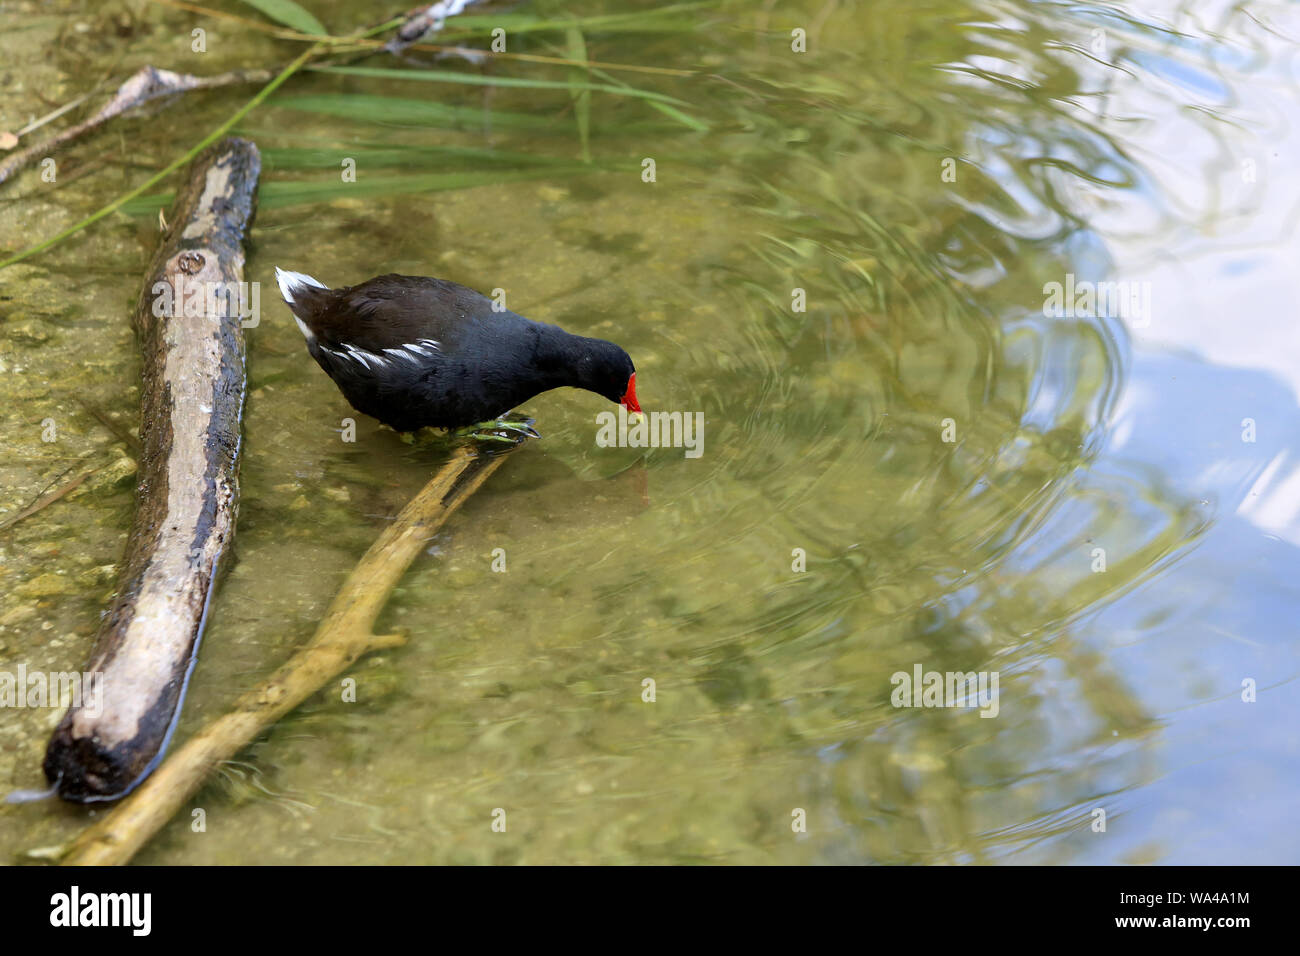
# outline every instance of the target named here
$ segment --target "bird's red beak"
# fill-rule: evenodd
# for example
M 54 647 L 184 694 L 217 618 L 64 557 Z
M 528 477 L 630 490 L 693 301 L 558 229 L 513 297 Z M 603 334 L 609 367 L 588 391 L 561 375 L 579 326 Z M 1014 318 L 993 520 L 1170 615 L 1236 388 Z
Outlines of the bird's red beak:
M 629 379 L 626 392 L 620 401 L 620 404 L 626 407 L 632 413 L 641 413 L 641 409 L 638 402 L 635 392 L 635 382 L 636 376 L 634 372 Z

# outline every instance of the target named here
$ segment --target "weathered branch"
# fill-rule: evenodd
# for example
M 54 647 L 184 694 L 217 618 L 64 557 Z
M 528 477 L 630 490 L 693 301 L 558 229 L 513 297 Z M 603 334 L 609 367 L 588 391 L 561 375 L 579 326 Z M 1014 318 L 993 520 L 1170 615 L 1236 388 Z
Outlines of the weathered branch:
M 243 695 L 229 712 L 208 724 L 168 758 L 154 774 L 99 822 L 81 834 L 69 849 L 66 865 L 114 865 L 126 863 L 177 811 L 221 762 L 233 758 L 260 734 L 368 652 L 401 644 L 401 635 L 373 635 L 373 625 L 393 589 L 428 540 L 505 459 L 504 453 L 491 456 L 462 447 L 405 508 L 367 551 L 336 596 L 312 639 L 262 684 Z
M 117 116 L 158 98 L 190 91 L 250 83 L 266 83 L 275 75 L 275 71 L 259 69 L 238 70 L 209 77 L 201 77 L 144 66 L 123 83 L 109 101 L 91 117 L 15 152 L 0 163 L 0 185 L 12 177 L 16 172 L 32 162 L 48 156 L 66 144 L 96 129 Z
M 441 32 L 448 18 L 465 12 L 468 8 L 477 4 L 483 4 L 486 0 L 439 0 L 437 2 L 416 7 L 406 12 L 404 21 L 397 30 L 395 35 L 383 48 L 390 53 L 399 53 L 433 33 Z
M 99 632 L 86 671 L 96 676 L 98 692 L 68 711 L 51 738 L 44 762 L 45 774 L 63 798 L 82 802 L 119 798 L 148 773 L 163 750 L 178 715 L 201 634 L 219 563 L 233 538 L 237 508 L 240 423 L 246 387 L 241 316 L 225 293 L 243 288 L 244 242 L 253 214 L 261 159 L 253 143 L 233 138 L 217 143 L 195 161 L 171 211 L 171 229 L 154 257 L 134 317 L 143 352 L 142 443 L 136 511 L 115 601 Z

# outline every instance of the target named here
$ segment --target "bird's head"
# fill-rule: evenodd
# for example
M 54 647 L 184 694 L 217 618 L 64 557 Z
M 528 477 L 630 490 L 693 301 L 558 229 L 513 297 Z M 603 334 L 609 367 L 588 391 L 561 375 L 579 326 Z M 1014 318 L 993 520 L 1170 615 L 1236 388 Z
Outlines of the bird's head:
M 592 347 L 579 363 L 579 372 L 583 380 L 581 386 L 627 408 L 629 412 L 640 413 L 641 409 L 635 391 L 636 372 L 631 359 L 625 350 L 615 344 L 603 340 L 591 339 Z

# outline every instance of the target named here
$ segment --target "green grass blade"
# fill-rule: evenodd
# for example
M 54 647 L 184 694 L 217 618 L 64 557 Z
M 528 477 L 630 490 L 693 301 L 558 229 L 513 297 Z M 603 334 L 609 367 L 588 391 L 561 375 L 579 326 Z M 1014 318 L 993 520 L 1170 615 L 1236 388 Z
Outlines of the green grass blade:
M 537 154 L 486 148 L 447 146 L 403 145 L 356 142 L 344 144 L 323 140 L 319 146 L 303 145 L 300 140 L 294 140 L 298 145 L 287 147 L 267 147 L 261 149 L 265 169 L 274 170 L 290 170 L 339 168 L 342 157 L 354 158 L 359 168 L 410 167 L 436 165 L 445 168 L 450 160 L 500 168 L 506 165 L 521 167 L 560 166 L 572 163 L 570 159 Z
M 697 132 L 707 132 L 711 129 L 708 124 L 666 103 L 651 101 L 648 105 L 669 117 Z
M 583 162 L 591 163 L 590 142 L 590 124 L 591 90 L 581 88 L 587 72 L 582 68 L 570 68 L 569 73 L 570 95 L 573 100 Z M 567 58 L 585 63 L 588 59 L 585 41 L 580 29 L 575 26 L 569 28 L 566 33 L 568 45 Z
M 706 9 L 717 9 L 718 0 L 703 0 L 703 2 L 685 3 L 638 11 L 609 14 L 600 14 L 577 18 L 550 19 L 533 14 L 468 15 L 457 18 L 453 24 L 449 22 L 446 33 L 450 36 L 489 34 L 493 28 L 502 27 L 511 35 L 533 32 L 564 32 L 575 25 L 589 32 L 692 32 L 701 28 L 701 20 L 695 14 Z
M 450 106 L 428 99 L 403 98 L 364 94 L 332 94 L 328 95 L 307 95 L 277 98 L 273 106 L 335 116 L 354 121 L 382 124 L 425 126 L 460 129 L 480 129 L 489 124 L 494 128 L 543 131 L 553 129 L 554 123 L 549 117 L 481 109 L 477 107 Z
M 329 33 L 315 16 L 292 0 L 242 0 L 245 4 L 258 10 L 271 20 L 302 33 L 319 36 L 325 36 Z
M 635 97 L 682 106 L 688 105 L 684 101 L 667 95 L 614 84 L 544 80 L 532 78 L 485 75 L 451 71 L 395 68 L 340 66 L 321 66 L 309 68 L 314 72 L 365 77 L 372 78 L 533 89 L 587 90 Z
M 565 167 L 552 167 L 524 170 L 475 171 L 378 176 L 359 176 L 357 182 L 345 184 L 338 181 L 269 181 L 259 189 L 258 209 L 269 209 L 323 202 L 330 202 L 345 198 L 377 198 L 496 185 L 585 174 L 597 171 L 599 167 L 569 165 Z M 165 208 L 172 200 L 171 193 L 136 197 L 122 207 L 125 212 L 138 216 L 154 216 L 160 208 Z
M 648 105 L 665 115 L 697 132 L 707 132 L 711 129 L 708 124 L 669 104 L 650 99 Z M 628 84 L 609 73 L 596 67 L 588 66 L 587 71 L 591 75 L 623 88 L 631 88 Z

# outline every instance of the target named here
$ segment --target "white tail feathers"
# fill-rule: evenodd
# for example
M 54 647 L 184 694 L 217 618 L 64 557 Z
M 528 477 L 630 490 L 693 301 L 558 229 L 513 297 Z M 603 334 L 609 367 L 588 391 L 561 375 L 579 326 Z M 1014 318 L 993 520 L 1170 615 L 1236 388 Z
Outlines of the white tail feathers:
M 311 287 L 324 289 L 328 288 L 312 277 L 301 273 L 283 270 L 277 267 L 275 271 L 276 279 L 283 298 L 290 305 L 295 304 L 294 291 L 302 288 Z
M 301 273 L 283 270 L 277 267 L 275 271 L 277 283 L 283 298 L 292 308 L 295 304 L 294 293 L 303 289 L 311 287 L 324 289 L 328 288 L 312 277 Z M 315 342 L 315 335 L 303 320 L 295 311 L 294 316 L 296 322 L 309 344 Z

